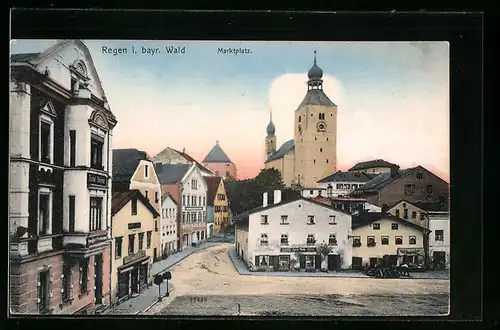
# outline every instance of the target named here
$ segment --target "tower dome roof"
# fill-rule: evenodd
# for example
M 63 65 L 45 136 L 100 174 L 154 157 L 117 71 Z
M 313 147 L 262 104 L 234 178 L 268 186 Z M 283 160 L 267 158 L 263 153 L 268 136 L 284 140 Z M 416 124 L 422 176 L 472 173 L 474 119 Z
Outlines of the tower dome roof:
M 323 75 L 323 70 L 317 65 L 316 58 L 316 51 L 314 51 L 314 61 L 313 66 L 309 69 L 308 74 L 309 79 L 321 79 Z
M 271 120 L 268 125 L 266 129 L 267 135 L 269 136 L 273 136 L 275 133 L 275 126 L 273 122 L 271 121 L 273 120 Z

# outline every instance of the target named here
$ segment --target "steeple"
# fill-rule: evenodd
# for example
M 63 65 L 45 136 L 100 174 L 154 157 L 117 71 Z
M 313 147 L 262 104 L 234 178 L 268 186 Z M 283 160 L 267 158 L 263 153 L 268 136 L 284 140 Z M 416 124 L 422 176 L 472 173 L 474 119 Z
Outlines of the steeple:
M 309 69 L 308 73 L 308 77 L 309 79 L 307 85 L 308 83 L 308 91 L 314 89 L 322 89 L 323 79 L 322 81 L 323 71 L 317 64 L 316 55 L 316 49 L 314 52 L 314 59 L 313 66 Z
M 268 125 L 266 129 L 267 136 L 274 136 L 275 132 L 275 128 L 274 124 L 272 120 L 272 109 L 270 109 L 270 120 Z

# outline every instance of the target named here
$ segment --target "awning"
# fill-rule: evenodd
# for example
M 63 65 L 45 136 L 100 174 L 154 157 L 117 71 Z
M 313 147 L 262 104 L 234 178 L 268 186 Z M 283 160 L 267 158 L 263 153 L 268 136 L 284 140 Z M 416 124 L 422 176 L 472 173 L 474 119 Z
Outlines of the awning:
M 397 253 L 399 255 L 419 255 L 424 256 L 425 254 L 425 252 L 423 248 L 398 248 Z

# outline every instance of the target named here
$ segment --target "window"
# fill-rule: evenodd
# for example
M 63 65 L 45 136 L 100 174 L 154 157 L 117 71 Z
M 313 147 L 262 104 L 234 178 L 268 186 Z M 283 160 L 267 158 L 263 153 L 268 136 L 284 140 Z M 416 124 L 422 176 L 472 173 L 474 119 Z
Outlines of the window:
M 427 185 L 426 187 L 426 191 L 428 194 L 432 194 L 433 192 L 433 186 L 431 185 Z
M 308 244 L 306 245 L 314 245 L 316 241 L 315 242 L 315 238 L 314 234 L 309 234 L 307 237 L 306 243 Z
M 444 241 L 444 231 L 442 230 L 436 230 L 435 233 L 435 241 Z
M 52 128 L 52 124 L 41 120 L 40 123 L 40 161 L 46 163 L 51 163 L 51 159 L 52 139 L 51 132 Z
M 342 189 L 343 188 L 343 184 L 336 184 L 336 189 Z
M 267 234 L 261 234 L 260 244 L 263 245 L 269 244 L 268 243 L 268 238 Z
M 64 303 L 68 302 L 71 298 L 72 280 L 72 274 L 71 265 L 67 263 L 64 263 L 63 266 L 62 283 L 61 294 L 62 302 Z
M 420 220 L 425 220 L 425 214 L 426 213 L 422 212 L 420 214 Z
M 199 196 L 198 201 L 198 205 L 201 206 L 202 206 L 202 198 L 203 197 Z
M 155 203 L 158 203 L 159 201 L 159 195 L 157 191 L 155 193 Z
M 207 197 L 203 196 L 203 205 L 206 205 L 206 198 Z
M 356 184 L 352 184 L 351 188 L 354 190 L 359 186 Z
M 131 214 L 133 215 L 137 215 L 137 197 L 133 197 L 131 203 Z
M 403 243 L 403 241 L 402 236 L 396 236 L 395 239 L 395 244 L 398 245 L 402 245 Z
M 398 224 L 397 223 L 393 223 L 392 225 L 391 223 L 391 229 L 394 230 L 398 230 Z
M 382 236 L 381 239 L 382 245 L 388 245 L 389 243 L 389 236 Z
M 326 163 L 329 163 L 329 161 L 330 160 L 326 159 Z M 327 140 L 328 140 L 328 139 L 327 138 Z
M 69 232 L 74 232 L 75 230 L 75 196 L 69 196 Z
M 416 236 L 409 236 L 409 244 L 411 245 L 415 245 L 416 243 Z
M 411 195 L 413 194 L 415 190 L 415 186 L 412 184 L 406 184 L 405 187 L 405 194 L 407 195 Z
M 144 168 L 145 174 L 145 178 L 148 178 L 149 176 L 149 165 L 145 165 Z
M 197 190 L 198 188 L 197 184 L 197 180 L 196 179 L 192 179 L 191 181 L 191 185 L 192 189 L 193 189 Z
M 351 187 L 350 186 L 352 185 L 348 184 L 344 184 L 344 189 L 350 189 Z
M 367 239 L 367 246 L 370 247 L 374 247 L 376 245 L 375 238 L 374 236 L 368 236 Z
M 145 196 L 149 201 L 149 191 L 147 190 L 145 190 Z
M 412 211 L 412 216 L 411 217 L 412 219 L 416 219 L 417 215 L 417 212 L 416 211 Z
M 315 158 L 313 161 L 314 165 L 316 162 Z
M 334 215 L 329 215 L 329 224 L 334 225 L 336 224 L 336 216 Z
M 158 230 L 158 220 L 155 220 L 155 232 L 158 232 L 159 228 Z
M 196 206 L 196 200 L 197 202 L 196 196 L 191 196 L 191 202 L 192 206 Z
M 306 222 L 310 225 L 314 225 L 315 223 L 315 219 L 314 215 L 308 215 L 308 222 Z
M 91 139 L 91 168 L 102 170 L 103 168 L 102 164 L 103 156 L 103 150 L 104 140 L 103 138 L 96 135 L 92 134 Z
M 403 215 L 404 219 L 408 219 L 408 209 L 405 208 L 403 211 L 404 215 L 404 217 Z
M 310 195 L 313 195 L 314 194 L 314 190 L 310 190 Z
M 144 237 L 144 233 L 139 233 L 138 236 L 138 251 L 143 250 Z
M 102 198 L 92 197 L 90 199 L 90 226 L 89 231 L 101 230 L 102 212 Z
M 322 152 L 322 148 L 320 148 L 320 152 Z
M 288 222 L 288 215 L 282 215 L 281 218 L 281 223 L 282 225 L 286 225 L 290 224 Z
M 51 287 L 51 279 L 50 270 L 45 270 L 38 273 L 38 280 L 37 287 L 38 285 L 37 296 L 37 300 L 39 312 L 40 314 L 44 314 L 48 312 L 50 307 L 50 300 L 51 296 L 50 294 L 52 290 Z
M 300 124 L 301 120 L 301 116 L 299 116 L 298 121 Z
M 182 205 L 185 206 L 186 204 L 186 197 L 184 194 L 182 197 Z
M 148 249 L 151 248 L 152 231 L 148 231 L 147 234 L 147 244 L 146 248 Z
M 398 209 L 396 209 L 395 212 L 396 217 L 399 217 L 400 215 L 400 210 Z
M 129 242 L 128 249 L 128 254 L 130 255 L 134 253 L 135 234 L 131 234 L 130 236 L 129 234 L 129 239 L 128 244 Z
M 406 203 L 402 203 L 403 208 L 406 208 Z
M 380 230 L 380 223 L 373 223 L 373 229 L 376 230 Z
M 75 130 L 71 130 L 69 131 L 70 145 L 70 166 L 73 167 L 75 166 L 76 160 L 76 132 Z
M 268 223 L 268 216 L 266 215 L 261 215 L 261 224 L 263 225 L 267 225 Z
M 280 240 L 281 245 L 288 245 L 288 235 L 286 234 L 282 234 L 281 237 L 281 242 Z
M 329 245 L 337 245 L 337 241 L 336 236 L 335 234 L 330 234 L 329 237 Z
M 89 269 L 89 259 L 88 257 L 83 259 L 80 262 L 80 277 L 79 281 L 80 287 L 80 293 L 87 293 L 88 291 Z
M 51 195 L 49 194 L 40 194 L 39 197 L 39 203 L 38 226 L 38 231 L 39 235 L 45 235 L 49 234 L 50 219 L 50 215 L 51 199 Z
M 361 245 L 361 240 L 360 236 L 354 236 L 353 239 L 353 247 L 360 247 Z
M 419 181 L 420 180 L 423 178 L 423 174 L 420 172 L 419 171 L 416 175 L 416 177 Z
M 115 239 L 115 259 L 118 259 L 122 257 L 122 249 L 123 237 L 118 237 L 116 238 Z

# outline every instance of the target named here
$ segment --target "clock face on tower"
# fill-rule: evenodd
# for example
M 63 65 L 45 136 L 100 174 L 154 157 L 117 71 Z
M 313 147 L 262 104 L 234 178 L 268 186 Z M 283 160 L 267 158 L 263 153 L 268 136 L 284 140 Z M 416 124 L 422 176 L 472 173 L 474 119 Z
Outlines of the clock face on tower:
M 301 125 L 298 125 L 298 131 L 299 135 L 302 135 L 302 129 Z
M 326 123 L 321 121 L 321 123 L 320 121 L 317 125 L 317 130 L 320 131 L 325 131 L 326 129 Z

